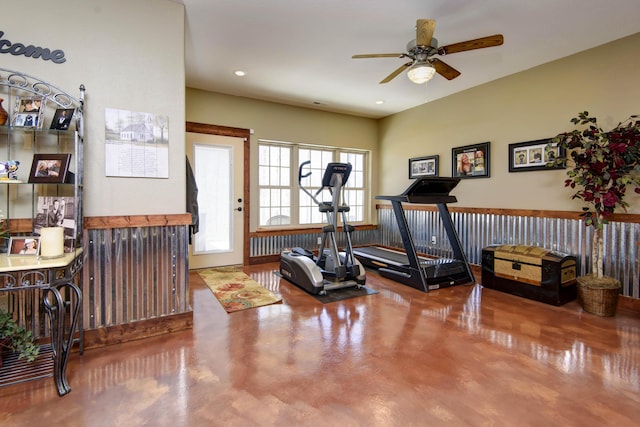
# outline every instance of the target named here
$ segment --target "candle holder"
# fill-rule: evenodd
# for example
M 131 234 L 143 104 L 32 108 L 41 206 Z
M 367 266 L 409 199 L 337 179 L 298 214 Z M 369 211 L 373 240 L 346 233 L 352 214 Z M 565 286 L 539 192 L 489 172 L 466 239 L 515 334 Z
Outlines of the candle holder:
M 58 258 L 64 256 L 64 227 L 42 227 L 40 233 L 40 258 L 45 259 L 49 259 Z

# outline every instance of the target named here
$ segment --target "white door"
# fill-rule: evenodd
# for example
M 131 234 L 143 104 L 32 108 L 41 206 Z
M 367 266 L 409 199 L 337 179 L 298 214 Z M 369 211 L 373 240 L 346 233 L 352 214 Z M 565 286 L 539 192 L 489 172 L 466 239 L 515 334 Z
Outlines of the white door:
M 195 176 L 198 192 L 199 230 L 193 237 L 189 250 L 189 265 L 190 269 L 243 264 L 244 203 L 243 196 L 244 174 L 244 138 L 186 132 L 186 151 Z

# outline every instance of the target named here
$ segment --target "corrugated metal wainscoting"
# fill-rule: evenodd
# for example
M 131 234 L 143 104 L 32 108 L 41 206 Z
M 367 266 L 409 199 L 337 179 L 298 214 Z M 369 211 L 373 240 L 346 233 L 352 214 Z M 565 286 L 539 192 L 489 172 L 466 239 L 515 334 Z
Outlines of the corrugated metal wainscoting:
M 592 230 L 586 227 L 582 221 L 577 219 L 568 219 L 504 215 L 500 214 L 456 212 L 452 211 L 451 216 L 469 263 L 480 265 L 482 248 L 494 244 L 510 244 L 533 245 L 574 255 L 578 258 L 580 276 L 586 274 L 589 267 Z M 605 254 L 605 274 L 616 277 L 623 285 L 622 295 L 640 298 L 640 255 L 638 243 L 640 239 L 640 224 L 632 223 L 611 222 L 605 226 L 604 232 Z M 452 250 L 441 222 L 438 210 L 429 210 L 411 209 L 406 211 L 407 221 L 418 252 L 441 257 L 453 257 Z M 402 248 L 402 243 L 395 217 L 391 209 L 377 209 L 381 245 Z M 434 235 L 436 244 L 430 244 Z
M 316 232 L 289 234 L 284 229 L 281 234 L 255 237 L 257 236 L 250 237 L 250 257 L 258 257 L 274 255 L 278 255 L 286 248 L 300 247 L 312 250 L 318 249 L 318 238 L 322 236 L 321 232 Z M 367 229 L 359 229 L 353 232 L 351 238 L 353 246 L 361 246 L 379 243 L 378 230 L 369 228 Z M 343 233 L 339 232 L 336 235 L 336 240 L 341 248 L 346 245 L 346 240 Z
M 591 232 L 580 219 L 572 219 L 488 213 L 451 209 L 451 215 L 464 251 L 470 263 L 480 265 L 482 248 L 495 244 L 512 244 L 533 245 L 574 255 L 578 258 L 579 274 L 586 274 L 589 267 Z M 623 286 L 623 295 L 640 299 L 640 223 L 610 222 L 604 229 L 605 253 L 605 273 L 618 278 Z M 453 257 L 452 250 L 436 209 L 413 208 L 404 210 L 418 252 L 439 257 Z M 276 235 L 254 237 L 250 238 L 250 258 L 280 254 L 283 248 L 298 246 L 310 249 L 318 249 L 317 240 L 321 233 L 289 234 L 284 230 Z M 383 207 L 377 210 L 378 220 L 378 229 L 365 229 L 354 232 L 352 240 L 354 246 L 380 244 L 384 246 L 402 248 L 402 243 L 393 210 Z M 342 236 L 338 233 L 339 246 L 344 247 Z M 436 243 L 432 244 L 433 236 Z
M 83 274 L 83 309 L 84 329 L 94 329 L 162 317 L 191 311 L 188 296 L 188 226 L 182 225 L 92 229 L 85 230 L 84 240 L 86 253 Z

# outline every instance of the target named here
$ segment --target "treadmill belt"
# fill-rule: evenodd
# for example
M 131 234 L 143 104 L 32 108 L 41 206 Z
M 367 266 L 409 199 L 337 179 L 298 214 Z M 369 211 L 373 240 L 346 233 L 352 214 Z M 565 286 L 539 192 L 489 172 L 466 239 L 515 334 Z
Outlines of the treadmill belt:
M 377 261 L 386 264 L 398 266 L 402 266 L 409 265 L 409 261 L 406 253 L 374 246 L 354 248 L 354 255 L 363 257 L 373 261 Z M 419 258 L 420 264 L 424 266 L 429 265 L 437 264 L 445 262 L 449 262 L 452 260 L 424 258 Z
M 374 260 L 382 261 L 389 264 L 398 265 L 404 265 L 408 264 L 408 257 L 403 253 L 385 249 L 375 246 L 367 246 L 369 247 L 354 248 L 354 253 L 357 257 L 358 255 Z
M 406 253 L 374 246 L 354 248 L 354 254 L 365 266 L 385 270 L 387 275 L 393 275 L 390 271 L 394 271 L 399 274 L 404 274 L 411 275 L 410 271 L 411 267 Z M 469 272 L 466 265 L 463 261 L 446 258 L 419 258 L 419 264 L 427 281 L 428 285 L 447 283 L 456 282 L 461 283 L 470 281 Z

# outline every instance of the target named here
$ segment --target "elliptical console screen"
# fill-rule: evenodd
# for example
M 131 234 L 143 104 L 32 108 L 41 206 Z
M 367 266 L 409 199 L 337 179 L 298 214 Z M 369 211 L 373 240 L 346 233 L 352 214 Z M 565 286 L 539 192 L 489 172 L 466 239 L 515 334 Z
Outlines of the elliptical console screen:
M 326 168 L 323 176 L 322 185 L 325 187 L 333 187 L 332 178 L 336 175 L 342 175 L 342 181 L 343 186 L 347 181 L 353 166 L 349 163 L 329 163 Z

